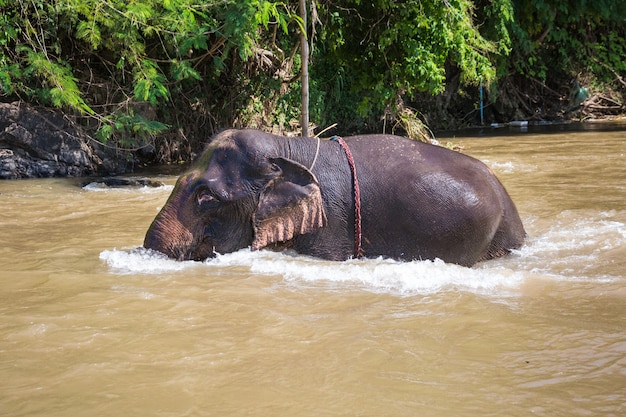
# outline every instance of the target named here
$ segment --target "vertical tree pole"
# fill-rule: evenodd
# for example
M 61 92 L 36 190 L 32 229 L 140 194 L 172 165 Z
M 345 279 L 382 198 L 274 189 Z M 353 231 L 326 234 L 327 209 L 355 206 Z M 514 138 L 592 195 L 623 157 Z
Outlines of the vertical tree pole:
M 300 0 L 300 15 L 302 19 L 301 36 L 301 82 L 302 86 L 301 95 L 301 118 L 302 136 L 307 137 L 309 136 L 309 75 L 308 71 L 309 53 L 309 46 L 307 36 L 307 17 L 306 0 Z

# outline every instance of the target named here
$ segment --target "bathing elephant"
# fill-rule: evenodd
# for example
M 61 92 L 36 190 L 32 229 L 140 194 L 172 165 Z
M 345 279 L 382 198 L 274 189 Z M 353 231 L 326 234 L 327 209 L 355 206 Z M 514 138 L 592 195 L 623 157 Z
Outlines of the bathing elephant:
M 191 169 L 179 178 L 172 194 L 151 225 L 145 237 L 144 247 L 158 251 L 178 260 L 202 260 L 248 247 L 255 250 L 267 247 L 274 249 L 290 248 L 298 253 L 330 260 L 344 260 L 355 257 L 383 257 L 401 260 L 422 260 L 439 258 L 443 261 L 467 266 L 503 255 L 523 244 L 525 232 L 516 208 L 505 189 L 489 168 L 476 159 L 444 148 L 391 135 L 368 135 L 322 140 L 307 138 L 287 138 L 253 130 L 227 130 L 216 135 Z

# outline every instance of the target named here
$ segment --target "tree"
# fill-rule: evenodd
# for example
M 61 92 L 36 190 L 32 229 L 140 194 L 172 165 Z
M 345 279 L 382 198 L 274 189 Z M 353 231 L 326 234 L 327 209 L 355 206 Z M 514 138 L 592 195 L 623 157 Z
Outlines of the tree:
M 228 126 L 288 130 L 298 118 L 306 135 L 306 113 L 315 125 L 339 124 L 338 133 L 379 131 L 387 119 L 406 117 L 405 109 L 425 107 L 424 97 L 453 101 L 482 82 L 491 88 L 492 99 L 516 77 L 540 85 L 561 82 L 558 78 L 574 79 L 579 71 L 597 74 L 601 80 L 622 85 L 626 74 L 625 24 L 626 10 L 619 0 L 580 2 L 573 0 L 319 0 L 315 1 L 231 0 L 45 0 L 0 0 L 0 100 L 20 99 L 36 104 L 59 107 L 103 141 L 114 141 L 116 145 L 134 147 L 159 137 L 166 147 L 177 148 L 176 142 L 190 138 L 196 148 L 215 130 Z M 305 37 L 314 22 L 316 27 L 315 54 L 307 58 L 307 47 L 314 43 Z
M 309 57 L 309 42 L 307 34 L 307 13 L 306 0 L 300 0 L 300 17 L 302 21 L 301 36 L 300 35 L 302 69 L 301 70 L 301 82 L 302 86 L 301 91 L 302 98 L 301 111 L 301 118 L 302 136 L 307 137 L 309 136 L 309 73 L 308 69 Z
M 281 36 L 290 37 L 290 24 L 299 20 L 288 4 L 264 0 L 209 0 L 138 0 L 129 3 L 115 0 L 80 0 L 37 2 L 24 2 L 20 0 L 0 0 L 0 22 L 4 24 L 0 34 L 0 93 L 5 96 L 16 96 L 27 101 L 60 107 L 89 119 L 88 124 L 95 125 L 98 137 L 104 141 L 114 137 L 128 137 L 131 141 L 140 136 L 157 134 L 167 129 L 164 123 L 146 119 L 145 113 L 136 110 L 144 103 L 156 110 L 170 106 L 181 97 L 187 97 L 200 84 L 218 85 L 221 77 L 239 73 L 242 77 L 237 82 L 244 86 L 252 81 L 258 71 L 267 71 L 270 78 L 278 72 L 286 58 L 280 47 Z
M 318 48 L 325 48 L 317 55 L 325 57 L 315 67 L 333 68 L 335 73 L 340 70 L 345 80 L 349 80 L 349 93 L 360 96 L 357 109 L 362 116 L 374 113 L 381 114 L 387 106 L 394 106 L 399 97 L 412 98 L 417 92 L 441 93 L 446 85 L 446 71 L 451 67 L 457 68 L 461 75 L 462 84 L 477 85 L 482 79 L 486 84 L 495 80 L 496 74 L 491 57 L 499 52 L 498 40 L 489 40 L 481 34 L 474 10 L 474 2 L 467 0 L 425 0 L 414 2 L 348 0 L 340 3 L 333 0 L 328 0 L 319 4 L 323 26 Z M 497 17 L 504 22 L 512 18 L 510 0 L 494 0 L 491 7 L 504 11 Z

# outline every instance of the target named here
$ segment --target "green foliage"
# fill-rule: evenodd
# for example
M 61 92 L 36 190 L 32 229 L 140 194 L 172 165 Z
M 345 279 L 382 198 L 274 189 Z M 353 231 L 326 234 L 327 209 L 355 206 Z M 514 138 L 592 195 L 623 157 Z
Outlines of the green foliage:
M 366 117 L 374 113 L 380 114 L 387 107 L 394 104 L 400 95 L 411 98 L 420 92 L 439 93 L 444 90 L 449 67 L 459 68 L 463 84 L 477 85 L 481 79 L 488 83 L 495 79 L 495 69 L 490 59 L 499 49 L 506 53 L 509 42 L 505 39 L 499 44 L 483 37 L 476 22 L 473 3 L 468 0 L 443 1 L 435 0 L 426 0 L 418 2 L 398 2 L 391 0 L 372 2 L 351 0 L 340 5 L 328 4 L 323 11 L 325 20 L 322 35 L 322 65 L 342 70 L 344 77 L 348 75 L 350 92 L 361 97 L 357 107 L 359 114 Z M 492 3 L 499 6 L 498 11 L 508 11 L 509 1 L 501 0 Z M 500 23 L 510 17 L 510 13 L 497 17 Z
M 15 21 L 15 10 L 9 10 L 6 0 L 0 0 L 0 47 L 2 51 L 7 48 L 11 48 L 15 46 L 15 40 L 19 37 L 20 30 Z M 11 60 L 11 57 L 2 53 L 0 56 L 0 92 L 6 94 L 12 94 L 15 88 L 13 79 L 21 77 L 21 70 L 18 64 Z
M 25 93 L 30 97 L 36 96 L 56 107 L 68 106 L 84 113 L 93 114 L 94 112 L 84 101 L 71 68 L 67 62 L 51 56 L 61 48 L 58 40 L 54 40 L 58 33 L 56 23 L 48 13 L 53 13 L 52 7 L 45 3 L 26 3 L 10 0 L 3 0 L 0 4 L 0 19 L 3 29 L 0 33 L 0 84 L 3 94 L 12 94 L 18 91 Z M 39 80 L 38 85 L 29 85 L 22 81 L 34 78 Z
M 127 111 L 129 102 L 147 102 L 154 108 L 163 109 L 172 103 L 172 94 L 184 94 L 197 83 L 216 82 L 226 68 L 243 70 L 246 63 L 255 58 L 259 50 L 268 50 L 267 39 L 276 38 L 275 27 L 288 37 L 291 23 L 300 24 L 297 17 L 285 3 L 262 0 L 243 1 L 231 0 L 200 1 L 196 0 L 138 0 L 131 2 L 116 0 L 61 0 L 24 2 L 20 0 L 0 0 L 0 84 L 2 95 L 13 96 L 74 111 L 94 117 L 99 127 L 98 136 L 104 140 L 131 130 L 135 136 L 150 135 L 163 130 L 165 124 L 148 125 Z M 94 108 L 103 109 L 95 115 Z
M 512 42 L 509 31 L 509 26 L 514 20 L 514 11 L 512 2 L 509 0 L 494 0 L 490 1 L 476 1 L 476 11 L 481 14 L 477 17 L 477 21 L 481 23 L 481 34 L 487 39 L 495 43 L 499 56 L 504 57 L 508 55 L 511 51 L 512 46 Z
M 44 53 L 32 51 L 27 47 L 23 47 L 22 51 L 26 53 L 25 61 L 27 65 L 24 70 L 25 75 L 32 74 L 39 77 L 47 88 L 43 88 L 38 91 L 44 102 L 50 102 L 53 106 L 60 107 L 67 106 L 94 115 L 94 111 L 86 104 L 81 96 L 81 93 L 76 83 L 77 79 L 73 75 L 69 66 L 63 62 L 54 62 L 47 58 Z
M 596 73 L 606 71 L 597 66 L 597 61 L 619 72 L 623 72 L 624 52 L 622 46 L 626 37 L 625 25 L 626 21 L 626 11 L 621 0 L 578 1 L 574 0 L 515 0 L 515 19 L 510 29 L 515 47 L 512 53 L 512 71 L 544 81 L 555 74 L 572 75 L 591 68 Z
M 102 121 L 102 126 L 96 131 L 95 136 L 105 144 L 114 136 L 117 135 L 119 144 L 126 147 L 131 147 L 136 146 L 140 138 L 153 137 L 170 128 L 167 125 L 153 120 L 147 120 L 143 116 L 130 113 L 130 114 L 112 115 L 105 117 Z
M 169 126 L 181 127 L 203 140 L 207 124 L 217 129 L 228 125 L 267 127 L 275 124 L 287 129 L 290 122 L 299 118 L 299 33 L 304 30 L 296 1 L 244 0 L 32 0 L 0 0 L 0 98 L 6 100 L 21 99 L 74 112 L 102 140 L 132 147 L 134 142 L 167 134 Z M 554 77 L 571 77 L 588 70 L 607 83 L 626 75 L 626 11 L 621 0 L 428 0 L 400 2 L 393 0 L 318 0 L 306 3 L 316 7 L 310 17 L 316 29 L 307 28 L 313 52 L 310 68 L 310 112 L 312 122 L 323 127 L 338 122 L 341 132 L 377 130 L 391 118 L 405 124 L 408 106 L 424 111 L 413 101 L 425 95 L 458 94 L 456 83 L 466 92 L 481 82 L 492 87 L 512 74 L 545 82 Z M 152 109 L 141 116 L 134 110 L 141 104 Z
M 173 81 L 181 81 L 191 79 L 198 81 L 202 81 L 201 75 L 190 65 L 189 61 L 179 61 L 173 60 L 171 64 L 171 73 Z
M 167 81 L 164 75 L 160 72 L 156 63 L 147 59 L 143 59 L 136 70 L 134 78 L 135 83 L 134 90 L 134 95 L 137 100 L 140 101 L 148 102 L 154 106 L 156 106 L 160 98 L 166 99 L 169 98 L 169 91 L 165 84 Z

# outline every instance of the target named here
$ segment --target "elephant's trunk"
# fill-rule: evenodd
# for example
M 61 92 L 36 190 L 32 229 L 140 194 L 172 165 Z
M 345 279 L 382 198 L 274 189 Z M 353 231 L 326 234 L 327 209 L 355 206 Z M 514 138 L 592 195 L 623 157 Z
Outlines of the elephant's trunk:
M 176 217 L 176 212 L 167 204 L 157 216 L 151 225 L 144 239 L 144 248 L 151 249 L 157 251 L 177 260 L 187 260 L 194 240 L 193 235 Z

